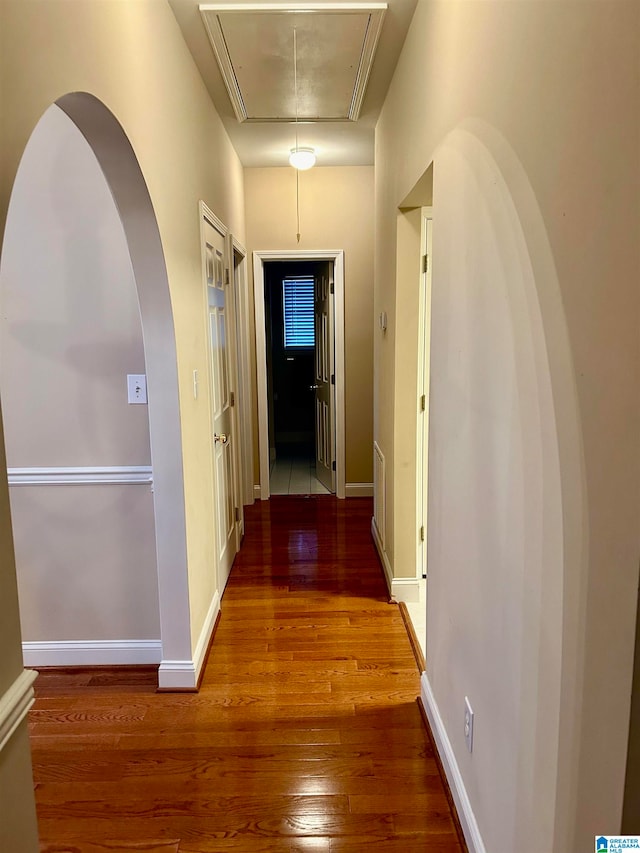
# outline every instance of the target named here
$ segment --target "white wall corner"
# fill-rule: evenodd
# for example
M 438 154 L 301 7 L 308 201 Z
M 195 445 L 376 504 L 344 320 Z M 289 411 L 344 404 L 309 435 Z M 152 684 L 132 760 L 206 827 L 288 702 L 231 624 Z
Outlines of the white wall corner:
M 197 690 L 200 675 L 204 662 L 209 643 L 220 609 L 220 597 L 218 592 L 216 591 L 204 621 L 193 655 L 193 660 L 161 660 L 158 675 L 158 688 L 163 691 L 193 691 Z
M 436 747 L 444 769 L 454 801 L 469 853 L 486 853 L 486 849 L 481 836 L 455 755 L 441 716 L 426 671 L 421 674 L 421 697 L 435 741 Z
M 194 652 L 194 663 L 196 679 L 196 684 L 198 682 L 213 631 L 221 608 L 219 591 L 216 591 L 209 608 Z
M 29 667 L 68 666 L 135 665 L 146 665 L 159 663 L 161 659 L 161 640 L 77 640 L 71 641 L 22 642 L 24 665 Z
M 371 531 L 378 554 L 382 563 L 390 597 L 393 595 L 392 591 L 393 573 L 386 553 L 383 547 L 381 538 L 374 518 L 372 518 L 371 527 Z
M 374 494 L 374 483 L 347 483 L 345 487 L 345 494 L 346 498 L 355 497 L 372 497 Z
M 397 602 L 412 603 L 420 603 L 420 581 L 415 578 L 393 578 L 391 585 L 391 595 Z

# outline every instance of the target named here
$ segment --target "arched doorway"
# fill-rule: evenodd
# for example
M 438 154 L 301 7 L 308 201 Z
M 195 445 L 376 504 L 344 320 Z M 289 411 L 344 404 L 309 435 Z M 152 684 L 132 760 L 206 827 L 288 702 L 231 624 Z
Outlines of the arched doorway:
M 186 539 L 180 420 L 174 331 L 167 276 L 159 233 L 149 194 L 137 159 L 124 131 L 110 111 L 97 98 L 85 93 L 71 93 L 59 99 L 55 104 L 73 123 L 87 142 L 101 169 L 114 202 L 124 235 L 139 308 L 144 343 L 143 370 L 133 369 L 130 373 L 146 373 L 149 404 L 148 410 L 149 476 L 153 484 L 151 513 L 154 524 L 153 542 L 156 583 L 158 644 L 123 650 L 124 656 L 109 662 L 140 662 L 145 655 L 160 662 L 159 687 L 166 689 L 195 687 L 191 647 L 186 556 Z M 11 255 L 12 219 L 18 205 L 12 196 L 6 230 L 3 257 Z M 61 466 L 93 469 L 98 478 L 106 473 L 96 469 L 119 467 L 88 464 Z M 85 659 L 85 663 L 105 663 L 97 636 L 94 659 Z M 86 235 L 92 237 L 92 211 L 89 207 L 83 212 L 88 221 Z M 87 365 L 86 353 L 66 353 L 75 357 L 75 365 Z M 86 292 L 90 294 L 91 275 L 90 259 L 86 259 Z M 13 276 L 3 287 L 20 288 L 19 276 Z M 82 420 L 86 413 L 79 398 L 75 418 Z M 123 468 L 145 468 L 130 460 Z M 13 193 L 20 188 L 21 166 Z M 130 477 L 145 476 L 147 472 L 129 472 Z M 114 353 L 107 346 L 103 363 Z M 88 310 L 101 309 L 87 299 Z M 37 418 L 37 400 L 33 400 L 33 417 Z M 126 399 L 126 377 L 122 375 L 123 393 Z M 120 449 L 126 457 L 125 438 Z M 107 656 L 114 653 L 114 645 L 107 649 Z M 87 383 L 97 381 L 95 375 L 87 378 Z M 41 354 L 41 362 L 46 362 L 46 352 Z

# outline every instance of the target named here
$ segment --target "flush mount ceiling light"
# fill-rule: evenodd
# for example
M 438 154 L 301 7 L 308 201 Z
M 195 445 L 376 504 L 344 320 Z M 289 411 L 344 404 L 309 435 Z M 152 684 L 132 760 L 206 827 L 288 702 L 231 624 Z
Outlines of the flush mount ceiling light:
M 316 162 L 316 157 L 315 150 L 310 147 L 299 147 L 297 146 L 291 149 L 289 159 L 290 165 L 299 170 L 307 170 L 314 166 Z

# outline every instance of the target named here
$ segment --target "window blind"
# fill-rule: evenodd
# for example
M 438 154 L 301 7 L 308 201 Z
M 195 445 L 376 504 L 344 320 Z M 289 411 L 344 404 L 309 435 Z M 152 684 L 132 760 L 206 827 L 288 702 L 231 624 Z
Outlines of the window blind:
M 285 348 L 314 348 L 314 281 L 312 277 L 301 277 L 283 279 L 283 288 L 284 344 Z

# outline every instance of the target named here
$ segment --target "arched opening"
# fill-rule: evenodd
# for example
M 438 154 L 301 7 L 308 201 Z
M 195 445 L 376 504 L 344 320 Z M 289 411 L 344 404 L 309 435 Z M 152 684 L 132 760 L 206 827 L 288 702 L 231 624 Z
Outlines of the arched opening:
M 433 154 L 433 276 L 431 330 L 428 518 L 427 675 L 423 676 L 423 697 L 446 764 L 460 769 L 473 811 L 457 802 L 469 838 L 479 832 L 487 846 L 521 846 L 520 832 L 527 826 L 549 850 L 563 837 L 566 803 L 575 780 L 568 778 L 577 743 L 567 724 L 577 708 L 581 660 L 573 641 L 578 635 L 585 592 L 579 577 L 582 511 L 581 440 L 576 402 L 570 392 L 575 382 L 556 271 L 539 210 L 526 175 L 507 143 L 487 125 L 472 121 L 449 134 Z M 488 778 L 502 789 L 498 800 L 510 818 L 500 822 L 499 836 L 490 834 L 498 824 L 479 791 Z M 483 732 L 474 738 L 471 757 L 461 723 L 467 696 Z
M 66 197 L 56 197 L 55 163 L 51 163 L 51 184 L 40 187 L 50 215 L 58 206 L 69 218 L 57 222 L 58 233 L 47 236 L 61 290 L 50 304 L 59 314 L 57 325 L 74 324 L 74 343 L 66 347 L 58 338 L 48 353 L 47 335 L 57 326 L 43 304 L 34 309 L 50 316 L 41 328 L 23 322 L 19 344 L 35 372 L 46 377 L 47 361 L 57 377 L 54 389 L 71 384 L 75 400 L 69 430 L 77 439 L 64 448 L 63 431 L 38 457 L 37 432 L 46 437 L 46 423 L 37 425 L 39 401 L 54 412 L 56 399 L 40 400 L 15 387 L 5 403 L 5 419 L 12 421 L 11 398 L 17 400 L 22 392 L 21 419 L 32 417 L 28 467 L 41 467 L 41 480 L 47 476 L 48 458 L 72 477 L 74 467 L 83 486 L 59 485 L 55 502 L 47 497 L 43 514 L 54 530 L 61 530 L 53 506 L 68 514 L 65 523 L 71 528 L 74 514 L 79 527 L 76 497 L 63 506 L 73 488 L 98 491 L 89 520 L 97 532 L 101 511 L 113 521 L 107 537 L 118 556 L 120 580 L 112 578 L 110 627 L 95 618 L 96 637 L 72 636 L 67 642 L 94 639 L 94 646 L 85 642 L 85 663 L 160 661 L 160 688 L 193 688 L 185 662 L 191 662 L 183 475 L 174 329 L 164 257 L 152 203 L 136 156 L 119 122 L 98 99 L 85 93 L 72 93 L 60 98 L 43 119 L 62 128 L 69 118 L 85 139 L 77 142 L 79 152 L 85 143 L 98 163 L 120 223 L 127 265 L 120 254 L 118 278 L 128 276 L 135 283 L 141 330 L 117 328 L 123 317 L 131 317 L 131 304 L 115 306 L 127 289 L 108 286 L 116 260 L 109 256 L 109 242 L 103 243 L 105 223 L 81 186 L 61 188 Z M 17 175 L 8 214 L 1 273 L 4 292 L 27 302 L 19 307 L 23 318 L 29 313 L 29 280 L 35 268 L 20 267 L 20 242 L 25 243 L 29 210 L 38 205 L 38 197 L 20 199 L 21 186 L 28 187 L 29 145 Z M 127 374 L 146 373 L 148 400 L 148 422 L 142 406 L 126 406 Z M 78 572 L 65 592 L 69 609 L 82 608 L 83 576 Z M 82 347 L 82 316 L 90 328 L 104 330 L 103 338 L 88 335 Z M 11 442 L 19 421 L 8 429 L 9 468 L 13 466 Z M 141 624 L 141 637 L 131 636 L 131 619 Z M 122 349 L 127 350 L 132 368 L 123 372 Z M 129 501 L 132 506 L 114 511 L 114 504 Z M 28 488 L 16 500 L 28 504 Z M 77 631 L 86 635 L 87 626 L 80 621 Z M 72 256 L 74 269 L 63 269 Z M 37 256 L 39 246 L 31 244 L 30 251 Z M 28 614 L 36 625 L 38 612 Z M 20 371 L 16 370 L 15 383 L 21 383 Z M 141 641 L 127 649 L 130 639 Z M 122 383 L 116 391 L 115 374 Z M 39 124 L 31 140 L 37 141 Z M 100 584 L 93 591 L 100 598 Z M 110 587 L 107 578 L 101 592 Z

